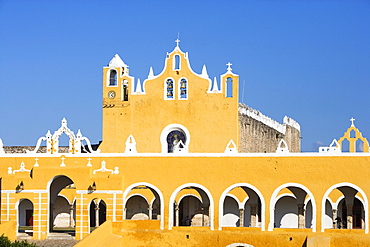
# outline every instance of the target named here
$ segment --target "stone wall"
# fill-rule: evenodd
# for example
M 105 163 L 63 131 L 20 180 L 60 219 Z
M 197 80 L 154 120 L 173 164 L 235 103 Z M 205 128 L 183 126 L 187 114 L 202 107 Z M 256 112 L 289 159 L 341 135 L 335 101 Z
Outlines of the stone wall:
M 7 153 L 26 153 L 27 150 L 32 151 L 35 149 L 35 146 L 4 146 L 4 152 Z M 60 146 L 58 151 L 60 152 L 58 153 L 68 153 L 69 146 Z M 39 151 L 38 149 L 37 153 L 46 153 L 46 146 L 40 146 Z
M 239 103 L 239 115 L 240 137 L 240 143 L 239 152 L 248 153 L 271 153 L 275 152 L 281 139 L 285 140 L 288 146 L 289 152 L 300 152 L 300 126 L 297 122 L 290 118 L 284 116 L 283 124 L 280 123 L 264 115 L 260 112 L 241 103 Z

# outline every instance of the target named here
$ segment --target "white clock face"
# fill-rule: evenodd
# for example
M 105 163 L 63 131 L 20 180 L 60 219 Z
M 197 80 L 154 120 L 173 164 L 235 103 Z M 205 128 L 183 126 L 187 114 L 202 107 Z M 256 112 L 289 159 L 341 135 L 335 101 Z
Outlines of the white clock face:
M 109 91 L 108 94 L 108 98 L 113 99 L 114 99 L 116 95 L 114 91 Z

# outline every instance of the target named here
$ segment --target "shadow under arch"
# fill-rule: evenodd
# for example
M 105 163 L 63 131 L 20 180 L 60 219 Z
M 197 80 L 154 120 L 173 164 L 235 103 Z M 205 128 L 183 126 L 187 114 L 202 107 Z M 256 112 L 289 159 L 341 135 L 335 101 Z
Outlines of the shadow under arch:
M 261 219 L 262 217 L 261 226 L 261 230 L 264 231 L 265 229 L 265 208 L 266 208 L 265 204 L 265 200 L 261 192 L 254 186 L 248 183 L 237 183 L 230 186 L 221 194 L 219 202 L 219 224 L 218 229 L 222 231 L 222 224 L 221 224 L 224 211 L 223 208 L 223 203 L 228 193 L 235 188 L 240 187 L 247 191 L 246 192 L 247 194 L 252 192 L 256 194 L 258 197 L 261 203 Z
M 353 184 L 348 182 L 343 182 L 334 185 L 329 188 L 325 193 L 322 199 L 322 212 L 323 212 L 321 216 L 321 232 L 324 232 L 325 228 L 324 222 L 325 220 L 325 204 L 326 200 L 331 192 L 335 189 L 338 189 L 342 187 L 347 187 L 351 188 L 355 190 L 362 195 L 363 199 L 364 214 L 365 223 L 364 221 L 365 234 L 369 234 L 369 223 L 367 219 L 369 214 L 368 199 L 366 195 L 362 189 L 356 185 Z
M 49 180 L 49 181 L 47 186 L 49 206 L 49 213 L 48 229 L 48 233 L 53 231 L 53 210 L 54 204 L 61 190 L 65 188 L 67 186 L 73 184 L 73 181 L 68 177 L 64 175 L 58 175 Z
M 209 211 L 208 215 L 209 215 L 210 226 L 210 230 L 214 230 L 214 201 L 212 196 L 210 192 L 207 188 L 202 185 L 195 183 L 187 183 L 182 185 L 175 189 L 173 193 L 171 194 L 169 204 L 169 214 L 168 229 L 171 230 L 174 225 L 174 206 L 176 197 L 179 192 L 183 189 L 187 188 L 191 188 L 197 190 L 200 195 L 201 195 L 203 199 L 203 203 L 205 203 L 204 199 L 208 199 L 209 203 Z
M 302 190 L 308 195 L 311 200 L 312 206 L 312 232 L 316 232 L 316 211 L 317 213 L 316 206 L 316 202 L 314 197 L 312 193 L 308 188 L 301 184 L 295 183 L 285 183 L 274 190 L 270 199 L 270 219 L 268 227 L 268 231 L 272 231 L 274 227 L 275 210 L 275 206 L 277 202 L 278 197 L 278 193 L 283 189 L 285 188 L 289 189 L 296 197 L 296 195 L 292 190 L 294 187 Z
M 149 189 L 151 190 L 151 191 L 155 196 L 155 198 L 159 200 L 160 210 L 160 216 L 161 214 L 160 221 L 160 229 L 163 230 L 164 228 L 164 200 L 162 192 L 155 186 L 149 183 L 145 182 L 139 182 L 132 184 L 126 188 L 126 189 L 123 194 L 123 208 L 125 208 L 128 200 L 127 196 L 130 192 L 130 191 L 136 187 L 140 186 L 144 186 Z

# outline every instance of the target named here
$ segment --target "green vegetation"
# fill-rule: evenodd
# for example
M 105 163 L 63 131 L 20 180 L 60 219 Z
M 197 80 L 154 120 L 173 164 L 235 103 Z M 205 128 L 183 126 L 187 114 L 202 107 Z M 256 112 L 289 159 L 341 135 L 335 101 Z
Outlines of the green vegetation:
M 12 243 L 9 239 L 8 237 L 4 236 L 4 233 L 0 238 L 0 247 L 37 247 L 37 245 L 29 243 L 25 241 L 16 241 Z

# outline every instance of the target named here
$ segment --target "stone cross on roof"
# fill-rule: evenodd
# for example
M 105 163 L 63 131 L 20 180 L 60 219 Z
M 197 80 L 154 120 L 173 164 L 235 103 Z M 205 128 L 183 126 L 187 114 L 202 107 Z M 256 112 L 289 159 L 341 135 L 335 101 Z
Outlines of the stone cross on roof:
M 179 45 L 180 41 L 181 40 L 177 39 L 175 41 L 177 44 L 177 48 Z
M 227 71 L 232 71 L 231 65 L 232 65 L 229 61 L 226 65 L 228 66 Z
M 354 127 L 354 123 L 355 119 L 353 117 L 350 119 L 351 123 L 351 127 Z

